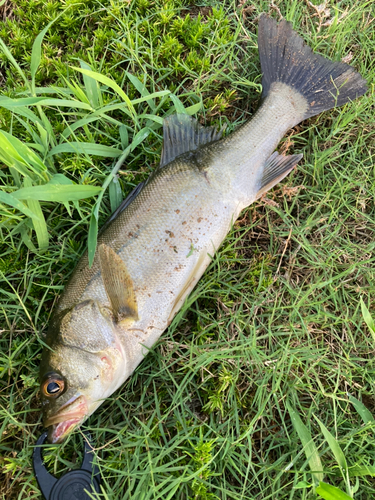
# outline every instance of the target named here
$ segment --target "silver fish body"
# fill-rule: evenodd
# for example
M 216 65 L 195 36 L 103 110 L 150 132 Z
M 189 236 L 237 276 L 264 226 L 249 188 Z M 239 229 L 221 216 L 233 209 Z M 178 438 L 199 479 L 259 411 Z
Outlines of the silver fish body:
M 305 118 L 333 106 L 330 97 L 316 99 L 283 76 L 268 83 L 275 69 L 266 65 L 273 53 L 272 42 L 287 47 L 294 43 L 298 51 L 311 49 L 301 48 L 300 39 L 285 22 L 279 25 L 263 15 L 260 21 L 262 32 L 261 62 L 264 75 L 263 86 L 268 89 L 263 103 L 252 119 L 229 137 L 204 144 L 202 129 L 191 118 L 178 116 L 165 122 L 165 133 L 179 127 L 182 131 L 179 137 L 201 135 L 201 141 L 190 151 L 170 135 L 170 142 L 163 147 L 175 148 L 171 162 L 158 168 L 131 202 L 108 226 L 100 236 L 93 266 L 89 268 L 86 253 L 81 259 L 55 310 L 47 338 L 50 349 L 45 349 L 41 370 L 41 379 L 46 425 L 51 427 L 50 440 L 60 441 L 89 415 L 129 377 L 170 323 L 201 276 L 241 211 L 289 173 L 303 155 L 284 157 L 273 152 L 286 131 Z M 346 101 L 363 93 L 366 88 L 362 79 L 349 66 L 341 65 L 336 81 L 345 73 Z M 309 52 L 308 56 L 315 61 L 328 61 Z M 332 84 L 326 92 L 332 94 Z

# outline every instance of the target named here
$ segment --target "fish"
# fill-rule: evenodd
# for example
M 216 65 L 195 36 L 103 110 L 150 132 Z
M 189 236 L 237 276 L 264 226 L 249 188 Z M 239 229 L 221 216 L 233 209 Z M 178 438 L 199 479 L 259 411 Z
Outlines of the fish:
M 170 115 L 163 122 L 163 146 L 160 164 L 145 182 L 136 188 L 110 218 L 98 238 L 98 244 L 93 264 L 89 266 L 87 252 L 83 254 L 52 315 L 45 341 L 40 368 L 40 387 L 44 424 L 48 429 L 48 440 L 53 443 L 60 443 L 125 382 L 169 325 L 200 278 L 241 212 L 279 182 L 296 167 L 303 154 L 284 156 L 274 150 L 287 131 L 302 121 L 329 109 L 341 106 L 363 95 L 367 91 L 366 81 L 350 65 L 333 61 L 313 52 L 285 19 L 278 23 L 268 15 L 262 14 L 259 19 L 258 46 L 262 73 L 262 102 L 254 116 L 240 128 L 225 137 L 215 128 L 201 126 L 196 119 L 184 114 Z

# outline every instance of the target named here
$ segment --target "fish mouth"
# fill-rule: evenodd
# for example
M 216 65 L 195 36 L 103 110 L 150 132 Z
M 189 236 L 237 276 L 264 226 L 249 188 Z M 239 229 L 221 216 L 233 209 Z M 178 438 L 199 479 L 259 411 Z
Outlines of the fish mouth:
M 84 420 L 88 412 L 88 405 L 85 397 L 81 395 L 68 401 L 66 404 L 62 406 L 56 414 L 46 419 L 44 425 L 50 428 L 48 432 L 48 441 L 53 444 L 62 442 L 70 432 L 72 432 L 75 427 Z

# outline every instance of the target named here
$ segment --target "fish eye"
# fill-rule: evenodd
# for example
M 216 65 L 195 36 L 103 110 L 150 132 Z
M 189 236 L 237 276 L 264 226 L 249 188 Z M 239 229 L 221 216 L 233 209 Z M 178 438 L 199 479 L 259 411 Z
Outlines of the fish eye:
M 64 380 L 55 376 L 57 377 L 49 377 L 44 383 L 42 387 L 43 393 L 45 396 L 53 398 L 58 396 L 63 392 L 65 385 Z

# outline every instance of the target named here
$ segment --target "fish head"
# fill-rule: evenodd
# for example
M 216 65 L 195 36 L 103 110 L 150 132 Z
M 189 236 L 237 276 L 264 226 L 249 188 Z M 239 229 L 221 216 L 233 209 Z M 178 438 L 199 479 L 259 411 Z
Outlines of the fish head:
M 126 367 L 125 359 L 121 344 L 118 340 L 116 333 L 116 325 L 110 310 L 99 305 L 96 301 L 86 300 L 60 316 L 52 322 L 46 340 L 47 346 L 43 352 L 40 373 L 40 392 L 42 401 L 44 426 L 49 428 L 48 440 L 53 443 L 59 443 L 96 410 L 106 397 L 116 390 L 122 373 Z

